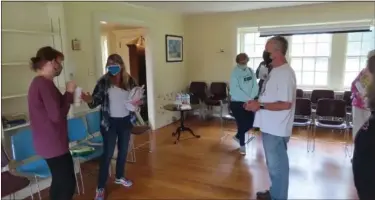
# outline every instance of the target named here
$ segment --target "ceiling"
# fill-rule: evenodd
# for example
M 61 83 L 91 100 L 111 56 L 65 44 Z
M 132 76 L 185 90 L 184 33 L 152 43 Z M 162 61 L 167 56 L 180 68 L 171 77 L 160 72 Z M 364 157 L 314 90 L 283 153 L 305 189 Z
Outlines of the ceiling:
M 225 12 L 238 11 L 253 10 L 267 8 L 284 7 L 310 4 L 323 3 L 325 2 L 296 2 L 298 1 L 290 2 L 283 2 L 271 1 L 267 2 L 265 1 L 261 2 L 257 1 L 251 2 L 221 2 L 223 1 L 211 2 L 198 1 L 192 2 L 128 2 L 127 3 L 135 5 L 149 7 L 163 10 L 172 11 L 185 14 L 192 14 L 212 12 Z

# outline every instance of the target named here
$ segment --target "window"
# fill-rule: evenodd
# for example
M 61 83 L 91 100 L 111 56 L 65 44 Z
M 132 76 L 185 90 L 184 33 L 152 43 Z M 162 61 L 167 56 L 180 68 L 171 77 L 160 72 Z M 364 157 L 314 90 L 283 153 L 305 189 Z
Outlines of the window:
M 265 45 L 268 39 L 267 37 L 259 37 L 259 33 L 244 33 L 241 38 L 242 38 L 241 45 L 242 49 L 240 49 L 241 52 L 245 52 L 249 57 L 249 59 L 248 66 L 254 70 L 255 71 L 259 65 L 263 60 L 263 52 L 265 48 Z
M 329 64 L 331 53 L 331 42 L 332 34 L 310 34 L 308 35 L 295 35 L 291 37 L 291 50 L 290 55 L 291 65 L 295 71 L 298 86 L 307 87 L 324 87 L 328 85 L 328 72 Z
M 105 75 L 106 71 L 106 68 L 105 68 L 108 56 L 108 43 L 107 36 L 103 35 L 102 37 L 101 35 L 101 44 L 102 56 L 103 72 Z
M 343 82 L 344 88 L 350 88 L 351 83 L 362 69 L 366 67 L 367 57 L 368 51 L 375 49 L 375 32 L 360 32 L 356 33 L 347 33 L 347 45 L 346 56 L 344 76 L 344 80 Z

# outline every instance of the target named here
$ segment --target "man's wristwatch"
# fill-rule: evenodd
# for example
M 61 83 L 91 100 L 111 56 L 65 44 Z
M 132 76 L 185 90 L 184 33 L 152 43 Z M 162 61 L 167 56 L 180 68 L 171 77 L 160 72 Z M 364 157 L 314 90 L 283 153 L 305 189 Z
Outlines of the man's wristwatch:
M 261 109 L 265 109 L 264 104 L 262 103 L 260 103 L 260 107 L 259 108 Z

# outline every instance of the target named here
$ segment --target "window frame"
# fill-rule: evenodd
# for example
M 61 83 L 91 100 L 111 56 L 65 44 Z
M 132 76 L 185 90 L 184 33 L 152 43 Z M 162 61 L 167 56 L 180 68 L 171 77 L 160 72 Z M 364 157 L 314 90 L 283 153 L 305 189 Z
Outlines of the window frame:
M 289 58 L 291 66 L 294 70 L 296 74 L 300 72 L 301 78 L 300 76 L 301 83 L 296 85 L 298 88 L 305 89 L 325 89 L 329 88 L 329 84 L 330 69 L 332 53 L 333 42 L 332 42 L 334 34 L 326 34 L 329 35 L 329 41 L 327 42 L 319 42 L 317 37 L 314 42 L 306 42 L 304 38 L 302 38 L 302 42 L 294 43 L 293 42 L 293 37 L 292 35 L 289 39 Z M 303 49 L 304 47 L 305 49 L 305 44 L 314 44 L 315 46 L 315 52 L 313 56 L 309 55 L 299 55 L 293 56 L 293 46 L 296 44 L 301 44 Z M 317 54 L 318 50 L 317 45 L 323 43 L 328 43 L 329 49 L 329 54 L 327 55 L 319 55 Z M 303 73 L 305 72 L 314 73 L 313 78 L 314 84 L 310 85 L 303 84 Z M 326 73 L 327 75 L 326 85 L 316 85 L 316 73 Z M 318 70 L 316 69 L 317 61 L 320 58 L 326 58 L 327 60 L 327 69 L 326 71 Z M 305 59 L 314 59 L 314 69 L 312 70 L 304 70 L 303 63 L 304 58 Z M 302 64 L 301 65 L 301 69 L 297 70 L 294 68 L 292 63 L 293 59 L 301 59 Z M 318 34 L 307 34 L 310 35 L 320 35 Z
M 365 59 L 364 63 L 368 62 L 367 61 L 367 57 L 368 51 L 362 54 L 363 46 L 363 44 L 373 42 L 371 41 L 375 42 L 375 30 L 370 31 L 372 32 L 361 32 L 361 39 L 357 41 L 355 40 L 350 41 L 350 33 L 347 33 L 346 38 L 346 45 L 344 59 L 344 66 L 342 78 L 341 83 L 341 87 L 345 90 L 350 90 L 351 88 L 351 84 L 347 85 L 345 85 L 346 79 L 346 75 L 349 73 L 354 73 L 358 74 L 355 77 L 366 67 L 365 64 L 362 63 L 362 59 Z M 354 71 L 350 70 L 347 69 L 347 62 L 349 58 L 354 58 L 359 59 L 359 66 L 358 71 Z M 348 51 L 349 49 L 350 43 L 354 43 L 355 42 L 360 42 L 361 47 L 360 48 L 360 53 L 357 55 L 350 55 Z M 372 34 L 372 40 L 368 41 L 364 40 L 364 34 L 367 34 L 365 33 Z M 375 45 L 369 49 L 375 49 Z M 352 33 L 352 34 L 356 34 L 354 33 Z

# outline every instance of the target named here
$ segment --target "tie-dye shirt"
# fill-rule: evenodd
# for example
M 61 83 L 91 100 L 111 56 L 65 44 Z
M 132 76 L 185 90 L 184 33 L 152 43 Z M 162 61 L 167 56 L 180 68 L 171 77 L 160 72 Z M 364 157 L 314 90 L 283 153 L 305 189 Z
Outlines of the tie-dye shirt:
M 363 69 L 359 74 L 354 80 L 352 83 L 351 89 L 352 95 L 352 106 L 359 107 L 357 108 L 367 109 L 366 90 L 366 89 L 370 82 L 370 78 L 367 69 Z

